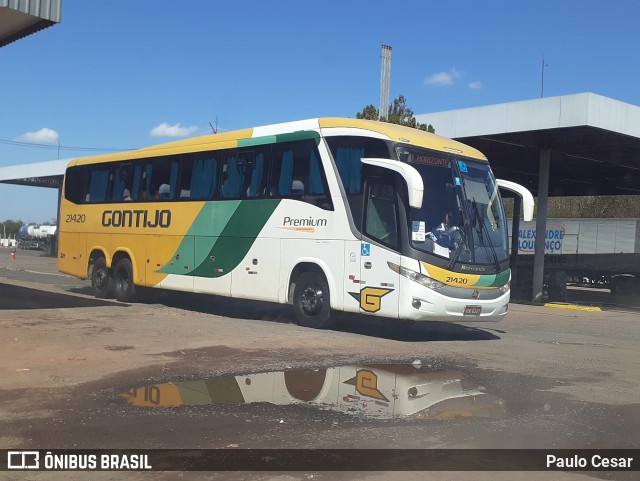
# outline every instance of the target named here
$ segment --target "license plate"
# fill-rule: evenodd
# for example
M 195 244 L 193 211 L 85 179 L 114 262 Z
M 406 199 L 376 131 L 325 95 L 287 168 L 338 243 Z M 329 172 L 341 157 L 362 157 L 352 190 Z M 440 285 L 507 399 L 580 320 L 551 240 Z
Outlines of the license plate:
M 464 310 L 463 315 L 479 316 L 481 313 L 481 306 L 477 306 L 469 305 L 470 306 L 466 306 Z

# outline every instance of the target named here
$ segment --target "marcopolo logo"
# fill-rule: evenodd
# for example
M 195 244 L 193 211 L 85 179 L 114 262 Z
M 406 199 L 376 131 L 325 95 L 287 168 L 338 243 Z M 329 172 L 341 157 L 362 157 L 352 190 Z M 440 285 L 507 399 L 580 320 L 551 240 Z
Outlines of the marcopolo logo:
M 548 254 L 561 253 L 563 240 L 566 234 L 566 230 L 563 224 L 551 224 L 547 226 L 545 233 L 545 253 Z M 533 253 L 535 249 L 536 232 L 535 227 L 530 229 L 519 229 L 519 253 Z

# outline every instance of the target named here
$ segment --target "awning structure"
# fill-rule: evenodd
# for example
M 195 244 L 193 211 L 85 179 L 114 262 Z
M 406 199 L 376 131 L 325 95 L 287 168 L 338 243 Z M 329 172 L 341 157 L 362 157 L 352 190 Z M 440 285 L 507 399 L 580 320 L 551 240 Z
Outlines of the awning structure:
M 416 116 L 418 121 L 433 124 L 438 134 L 455 139 L 477 148 L 488 157 L 496 176 L 520 183 L 537 195 L 539 182 L 540 152 L 549 148 L 550 154 L 549 196 L 615 195 L 640 194 L 640 107 L 591 93 L 577 94 L 420 115 Z
M 20 39 L 60 22 L 61 16 L 61 0 L 0 0 L 0 48 Z
M 0 183 L 40 187 L 59 188 L 62 186 L 64 174 L 67 165 L 72 159 L 60 160 L 27 164 L 17 165 L 6 167 L 0 167 Z
M 419 122 L 432 124 L 438 134 L 455 139 L 477 148 L 487 156 L 497 177 L 523 184 L 538 197 L 536 224 L 536 237 L 533 272 L 532 301 L 542 301 L 544 274 L 544 236 L 547 214 L 547 201 L 549 196 L 623 195 L 640 194 L 640 107 L 591 93 L 578 94 L 420 115 L 415 117 Z

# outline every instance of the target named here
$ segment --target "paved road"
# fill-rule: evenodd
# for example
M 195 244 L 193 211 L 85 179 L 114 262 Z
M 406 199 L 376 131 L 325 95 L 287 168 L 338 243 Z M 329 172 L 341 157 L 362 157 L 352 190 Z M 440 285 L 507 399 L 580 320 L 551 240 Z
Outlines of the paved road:
M 615 311 L 583 312 L 512 304 L 507 320 L 492 325 L 411 324 L 347 315 L 330 331 L 304 329 L 290 323 L 290 308 L 268 304 L 171 293 L 156 293 L 144 303 L 128 305 L 89 297 L 87 283 L 55 274 L 55 265 L 34 256 L 18 269 L 0 264 L 0 447 L 47 448 L 301 448 L 638 448 L 640 421 L 639 388 L 640 356 L 638 346 L 640 322 L 636 313 Z M 284 375 L 271 372 L 333 373 L 354 367 L 377 372 L 381 364 L 396 364 L 395 383 L 416 375 L 428 389 L 467 394 L 476 405 L 440 405 L 422 418 L 366 416 L 363 399 L 354 402 L 355 409 L 274 401 L 275 386 Z M 309 472 L 273 474 L 247 473 L 94 473 L 91 479 L 387 479 L 398 474 Z M 550 479 L 549 473 L 435 473 L 429 479 Z M 271 394 L 252 395 L 258 402 L 222 402 L 214 394 L 267 382 Z M 136 407 L 130 398 L 154 397 L 170 389 L 184 389 L 176 407 Z M 623 473 L 555 473 L 551 479 L 636 479 Z M 29 479 L 87 479 L 84 472 L 55 477 L 50 473 L 33 473 Z M 403 479 L 424 479 L 424 473 L 403 473 Z

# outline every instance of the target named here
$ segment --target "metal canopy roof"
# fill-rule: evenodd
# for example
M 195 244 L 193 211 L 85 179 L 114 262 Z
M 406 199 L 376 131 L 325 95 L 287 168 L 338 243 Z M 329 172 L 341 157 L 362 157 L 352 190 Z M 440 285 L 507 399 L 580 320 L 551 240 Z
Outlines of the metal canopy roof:
M 0 0 L 0 47 L 2 47 L 52 25 L 56 23 L 60 22 L 61 12 L 61 0 Z
M 480 150 L 488 157 L 496 176 L 523 184 L 536 195 L 538 190 L 539 161 L 541 149 L 551 149 L 549 196 L 600 195 L 619 195 L 640 194 L 640 107 L 590 93 L 578 94 L 421 115 L 416 116 L 418 121 L 433 124 L 439 134 L 453 138 Z
M 60 160 L 3 167 L 0 168 L 0 183 L 41 187 L 60 188 L 62 185 L 64 173 L 67 165 L 72 159 Z

